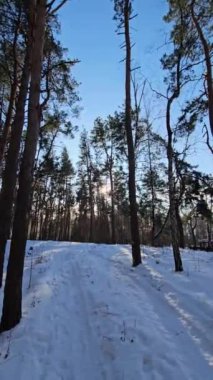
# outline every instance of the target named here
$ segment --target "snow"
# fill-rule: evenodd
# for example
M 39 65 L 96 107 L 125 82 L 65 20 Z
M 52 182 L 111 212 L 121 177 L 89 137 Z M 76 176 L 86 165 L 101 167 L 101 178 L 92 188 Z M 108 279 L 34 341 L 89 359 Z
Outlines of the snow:
M 23 317 L 21 322 L 13 331 L 0 334 L 0 379 L 7 380 L 156 380 L 213 380 L 213 311 L 212 272 L 213 256 L 212 252 L 183 251 L 184 272 L 178 274 L 173 271 L 173 260 L 170 248 L 154 248 L 142 247 L 144 264 L 132 269 L 130 247 L 126 245 L 102 245 L 59 242 L 28 242 L 27 253 L 33 245 L 33 255 L 26 254 L 23 290 Z M 32 277 L 30 282 L 30 269 L 32 265 Z M 0 293 L 0 304 L 2 304 L 2 292 Z

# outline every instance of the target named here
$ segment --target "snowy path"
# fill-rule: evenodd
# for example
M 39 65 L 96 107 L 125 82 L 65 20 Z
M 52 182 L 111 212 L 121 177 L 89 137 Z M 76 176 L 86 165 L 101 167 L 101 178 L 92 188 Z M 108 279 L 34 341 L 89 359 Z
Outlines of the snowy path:
M 104 245 L 46 242 L 35 242 L 32 281 L 32 287 L 28 290 L 30 257 L 26 258 L 24 290 L 24 310 L 22 322 L 12 333 L 6 333 L 0 336 L 0 379 L 7 380 L 165 380 L 213 380 L 213 316 L 212 273 L 213 255 L 210 253 L 184 252 L 185 273 L 176 274 L 171 270 L 173 266 L 171 253 L 166 249 L 144 248 L 145 256 L 144 265 L 132 270 L 129 247 Z

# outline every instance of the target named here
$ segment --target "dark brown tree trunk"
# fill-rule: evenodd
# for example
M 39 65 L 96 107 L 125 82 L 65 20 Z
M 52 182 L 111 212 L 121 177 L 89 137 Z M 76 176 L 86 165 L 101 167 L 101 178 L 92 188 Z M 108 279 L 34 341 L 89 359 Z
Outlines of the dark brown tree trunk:
M 61 195 L 59 195 L 58 201 L 58 205 L 56 215 L 55 231 L 55 235 L 54 240 L 59 240 L 59 235 L 60 219 L 60 210 L 61 206 L 60 208 L 61 200 Z
M 151 149 L 150 134 L 150 127 L 148 127 L 148 148 L 149 166 L 150 176 L 151 194 L 151 218 L 152 222 L 151 237 L 151 241 L 153 247 L 155 244 L 155 193 L 154 186 L 153 169 L 151 153 Z
M 212 242 L 211 237 L 211 225 L 209 221 L 207 219 L 206 225 L 207 231 L 208 245 L 208 249 L 212 248 L 211 247 L 211 240 Z
M 13 72 L 12 76 L 13 76 L 10 95 L 8 108 L 5 122 L 0 139 L 0 166 L 2 166 L 2 162 L 4 155 L 10 129 L 13 115 L 13 111 L 16 98 L 17 91 L 18 85 L 18 72 L 17 51 L 17 45 L 18 37 L 20 26 L 21 15 L 21 11 L 20 9 L 18 19 L 15 25 L 14 35 L 12 48 L 13 56 Z
M 179 210 L 179 205 L 177 201 L 176 203 L 176 216 L 178 232 L 179 240 L 179 245 L 181 248 L 185 248 L 185 240 L 183 228 L 183 224 L 181 218 Z
M 47 240 L 48 238 L 49 222 L 50 224 L 49 217 L 49 209 L 50 209 L 48 205 L 48 202 L 47 205 L 45 212 L 45 216 L 44 227 L 42 234 L 42 240 Z
M 0 139 L 0 167 L 2 166 L 2 162 L 4 155 L 8 137 L 12 120 L 13 114 L 14 105 L 16 96 L 17 88 L 17 81 L 13 83 L 11 90 L 8 108 L 5 122 L 3 127 L 2 132 Z
M 31 30 L 29 33 L 23 70 L 20 89 L 18 97 L 15 116 L 13 126 L 11 133 L 10 143 L 7 156 L 5 169 L 3 173 L 2 182 L 2 187 L 0 197 L 0 288 L 2 285 L 2 281 L 4 258 L 6 243 L 9 236 L 11 226 L 13 203 L 17 177 L 18 162 L 24 121 L 24 116 L 30 73 L 30 66 L 32 46 Z
M 89 242 L 94 242 L 94 198 L 92 180 L 92 166 L 90 152 L 89 146 L 87 149 L 86 161 L 87 159 L 87 171 L 88 181 L 89 195 L 89 199 L 90 217 L 89 236 Z
M 94 242 L 94 206 L 93 197 L 92 182 L 91 177 L 90 175 L 89 184 L 89 189 L 90 197 L 89 195 L 90 201 L 89 199 L 90 209 L 90 221 L 89 236 L 89 240 L 90 242 Z
M 2 118 L 4 106 L 5 98 L 5 85 L 3 84 L 1 84 L 1 92 L 0 107 L 0 136 L 2 135 L 3 125 Z
M 126 75 L 125 84 L 125 126 L 127 139 L 128 151 L 128 159 L 129 179 L 128 183 L 129 189 L 130 215 L 131 230 L 132 248 L 132 265 L 135 266 L 139 265 L 141 261 L 140 242 L 137 209 L 136 192 L 135 169 L 135 155 L 133 139 L 132 128 L 131 105 L 131 46 L 129 25 L 130 13 L 130 0 L 125 0 L 124 11 L 124 30 L 125 34 L 126 54 L 126 64 L 125 71 Z
M 31 196 L 31 189 L 33 178 L 33 171 L 40 125 L 40 109 L 39 104 L 41 75 L 46 18 L 46 0 L 38 0 L 36 7 L 36 15 L 34 41 L 34 45 L 31 74 L 31 79 L 28 110 L 28 126 L 24 151 L 19 178 L 19 186 L 15 213 L 13 227 L 12 239 L 4 293 L 3 310 L 1 322 L 1 331 L 9 330 L 20 322 L 22 314 L 22 283 L 24 263 L 24 259 L 28 225 L 28 218 Z
M 37 194 L 37 197 L 34 203 L 34 208 L 33 212 L 31 211 L 30 219 L 31 223 L 30 239 L 35 241 L 39 234 L 39 211 L 41 204 L 40 194 Z
M 209 119 L 210 127 L 212 135 L 213 135 L 213 77 L 212 73 L 211 52 L 211 46 L 205 38 L 203 31 L 199 22 L 199 18 L 195 15 L 194 8 L 195 0 L 192 0 L 191 7 L 190 6 L 192 19 L 196 29 L 204 52 L 206 68 L 207 93 L 208 101 Z
M 179 272 L 183 270 L 182 262 L 180 253 L 179 244 L 178 231 L 176 215 L 176 209 L 175 188 L 173 168 L 174 159 L 173 154 L 174 154 L 173 150 L 172 141 L 172 132 L 170 124 L 170 110 L 172 102 L 175 98 L 174 96 L 168 99 L 167 106 L 166 118 L 167 136 L 168 137 L 167 144 L 168 171 L 169 198 L 170 210 L 170 227 L 172 244 L 175 266 L 175 271 Z
M 196 248 L 197 246 L 197 242 L 195 232 L 196 227 L 197 223 L 197 219 L 195 222 L 194 226 L 193 227 L 192 221 L 191 219 L 189 223 L 190 225 L 191 233 L 192 237 L 193 247 Z
M 114 183 L 113 178 L 112 165 L 110 164 L 109 174 L 110 176 L 110 183 L 111 207 L 111 243 L 114 244 L 115 244 L 116 240 L 115 231 L 115 210 L 114 193 Z

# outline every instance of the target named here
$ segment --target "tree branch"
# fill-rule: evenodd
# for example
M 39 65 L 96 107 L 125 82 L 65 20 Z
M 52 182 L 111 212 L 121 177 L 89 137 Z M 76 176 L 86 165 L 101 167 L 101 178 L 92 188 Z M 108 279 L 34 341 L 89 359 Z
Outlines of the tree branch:
M 206 143 L 211 153 L 213 154 L 213 148 L 210 143 L 209 133 L 206 125 L 204 124 L 203 128 L 204 132 L 204 137 L 206 137 Z
M 50 8 L 51 11 L 49 12 L 49 15 L 52 15 L 56 13 L 68 0 L 63 0 L 58 4 L 59 5 L 55 7 L 55 8 L 51 10 L 52 9 Z M 54 4 L 55 1 L 50 2 L 53 4 Z

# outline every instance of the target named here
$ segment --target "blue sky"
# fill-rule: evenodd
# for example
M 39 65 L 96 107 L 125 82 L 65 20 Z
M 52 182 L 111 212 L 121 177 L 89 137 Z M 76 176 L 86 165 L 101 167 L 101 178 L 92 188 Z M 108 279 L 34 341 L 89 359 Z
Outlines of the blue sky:
M 69 53 L 72 58 L 77 58 L 81 61 L 75 68 L 73 72 L 76 78 L 81 84 L 79 88 L 82 110 L 77 123 L 81 128 L 91 129 L 95 118 L 99 116 L 104 117 L 118 109 L 122 105 L 124 97 L 124 73 L 123 68 L 124 64 L 120 62 L 124 55 L 119 46 L 122 41 L 121 36 L 115 35 L 116 24 L 113 18 L 113 0 L 69 0 L 60 12 L 61 30 L 60 38 L 64 46 L 69 49 Z M 134 8 L 138 15 L 134 22 L 132 33 L 132 40 L 136 43 L 133 52 L 135 66 L 141 65 L 141 75 L 150 80 L 155 88 L 161 89 L 164 74 L 161 70 L 159 60 L 165 50 L 164 42 L 168 28 L 162 19 L 167 10 L 167 0 L 134 0 Z M 194 139 L 201 142 L 194 147 L 196 152 L 191 154 L 191 161 L 195 164 L 199 164 L 201 169 L 210 172 L 212 171 L 212 157 L 206 152 L 206 148 L 202 142 L 201 136 L 198 132 Z M 78 152 L 77 147 L 78 139 L 68 145 L 73 162 L 75 162 Z M 164 124 L 162 119 L 158 124 L 164 134 Z M 159 114 L 159 110 L 155 108 L 155 115 Z

